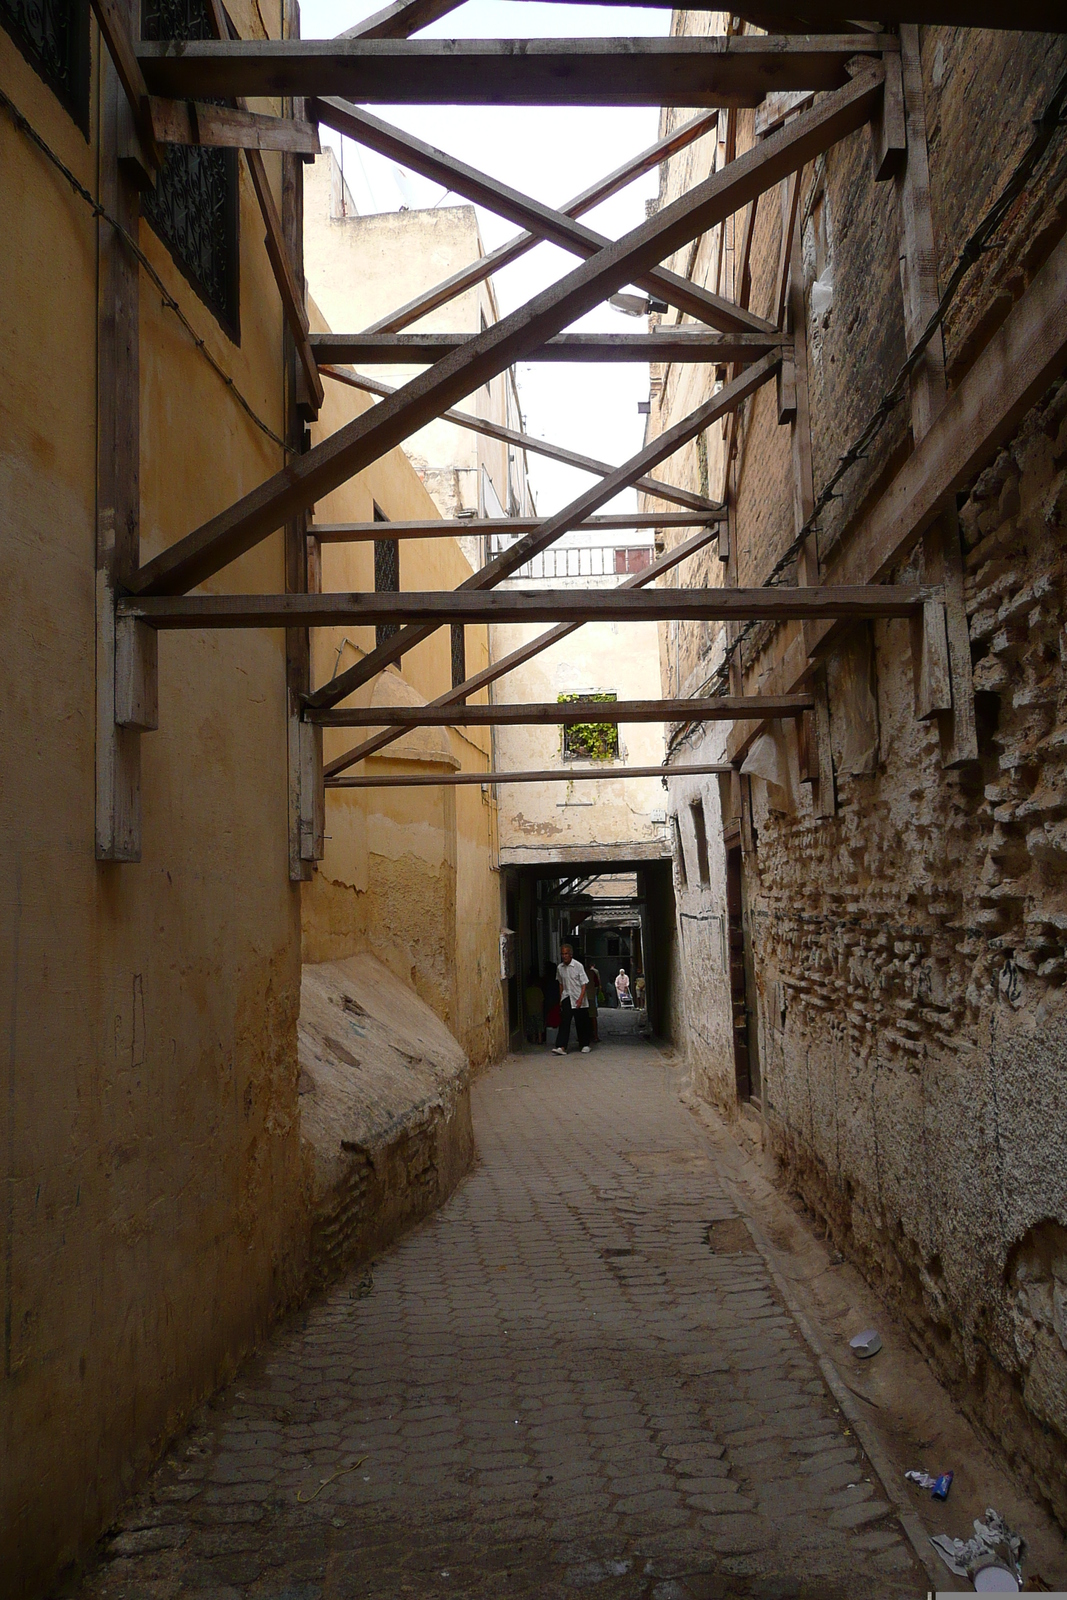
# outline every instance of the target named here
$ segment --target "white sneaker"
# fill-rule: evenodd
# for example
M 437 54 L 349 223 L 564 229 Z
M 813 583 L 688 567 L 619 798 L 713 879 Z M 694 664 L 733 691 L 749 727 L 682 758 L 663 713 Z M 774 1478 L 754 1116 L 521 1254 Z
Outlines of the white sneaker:
M 581 1048 L 581 1053 L 586 1054 L 590 1053 L 590 1046 L 585 1046 Z
M 556 1046 L 558 1047 L 554 1047 L 552 1053 L 558 1055 L 565 1056 L 567 1052 L 563 1048 Z

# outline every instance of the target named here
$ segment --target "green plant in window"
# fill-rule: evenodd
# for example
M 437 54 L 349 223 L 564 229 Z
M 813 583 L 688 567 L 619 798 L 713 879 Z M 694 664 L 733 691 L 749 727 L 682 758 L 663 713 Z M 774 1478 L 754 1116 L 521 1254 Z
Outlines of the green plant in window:
M 584 722 L 564 725 L 563 732 L 563 749 L 565 754 L 582 757 L 595 761 L 606 761 L 616 759 L 619 753 L 617 724 L 612 723 Z M 614 692 L 559 694 L 556 703 L 565 704 L 592 702 L 611 703 L 618 699 Z

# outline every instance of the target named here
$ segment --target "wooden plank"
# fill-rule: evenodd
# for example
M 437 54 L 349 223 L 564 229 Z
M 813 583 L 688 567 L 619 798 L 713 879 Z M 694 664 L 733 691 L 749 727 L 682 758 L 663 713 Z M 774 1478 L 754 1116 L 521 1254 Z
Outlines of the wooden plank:
M 1056 33 L 1067 28 L 1061 5 L 1053 0 L 1024 0 L 1019 8 L 1006 8 L 993 0 L 883 0 L 877 8 L 882 23 L 904 23 Z M 824 28 L 836 29 L 846 25 L 871 27 L 875 24 L 844 22 L 840 0 L 803 0 L 799 7 L 784 0 L 758 0 L 758 9 L 747 8 L 743 14 L 769 32 L 817 32 Z M 721 10 L 720 0 L 695 0 L 686 7 L 696 12 Z M 676 0 L 627 0 L 641 7 L 672 9 Z M 584 4 L 616 5 L 619 0 L 582 0 Z M 551 0 L 551 3 L 570 3 L 570 0 Z
M 587 781 L 613 781 L 631 778 L 683 777 L 687 775 L 708 775 L 731 772 L 732 768 L 721 763 L 668 767 L 623 767 L 605 764 L 604 769 L 566 766 L 555 769 L 470 772 L 446 772 L 424 775 L 391 774 L 326 778 L 326 787 L 348 789 L 423 787 Z
M 757 358 L 772 349 L 784 349 L 791 341 L 784 335 L 745 334 L 727 335 L 689 328 L 666 327 L 645 333 L 572 333 L 556 335 L 523 359 L 535 362 L 575 362 L 644 363 L 660 361 L 699 363 L 739 363 Z M 330 332 L 310 335 L 311 348 L 320 366 L 327 363 L 382 364 L 428 364 L 470 344 L 477 335 L 470 333 L 429 332 L 422 334 L 339 334 Z
M 316 856 L 316 809 L 324 792 L 308 786 L 316 783 L 316 754 L 321 767 L 321 748 L 310 742 L 302 720 L 303 701 L 311 687 L 310 632 L 305 626 L 285 630 L 285 661 L 288 867 L 290 882 L 309 882 L 314 875 Z M 295 283 L 303 282 L 303 163 L 296 153 L 282 156 L 281 229 L 286 260 Z M 306 390 L 298 363 L 298 347 L 290 326 L 284 332 L 285 436 L 295 456 L 307 448 L 309 437 L 300 401 Z M 288 593 L 306 593 L 312 586 L 309 582 L 310 555 L 306 511 L 300 509 L 286 521 L 284 529 L 285 588 Z M 283 29 L 287 36 L 298 33 L 300 24 L 298 0 L 284 0 Z
M 587 723 L 712 722 L 745 718 L 796 717 L 814 706 L 810 695 L 780 697 L 727 697 L 640 701 L 542 703 L 434 706 L 352 707 L 306 713 L 308 722 L 327 727 L 380 727 L 385 720 L 396 727 L 447 726 L 475 726 L 566 725 Z
M 142 732 L 153 731 L 158 728 L 158 632 L 142 623 L 129 619 L 119 619 L 116 626 L 114 671 L 115 687 L 114 721 L 119 727 L 136 729 Z
M 136 576 L 134 587 L 141 593 L 180 593 L 205 579 L 268 536 L 296 510 L 311 505 L 411 435 L 417 429 L 564 328 L 642 272 L 865 123 L 880 94 L 884 71 L 879 62 L 866 63 L 847 87 L 829 95 L 790 124 L 584 262 L 485 331 L 470 346 L 437 363 L 380 404 L 369 409 L 148 563 Z M 605 502 L 576 505 L 578 521 Z M 759 362 L 739 382 L 760 378 Z
M 308 323 L 302 288 L 297 283 L 288 258 L 281 223 L 261 153 L 258 149 L 247 149 L 245 154 L 265 229 L 265 245 L 281 300 L 286 322 L 292 335 L 312 404 L 316 412 L 322 407 L 324 394 L 317 364 L 311 350 L 308 337 Z
M 616 471 L 614 467 L 597 459 L 462 411 L 450 408 L 441 413 L 441 418 L 467 430 L 513 445 L 529 453 L 536 454 L 602 477 Z M 704 496 L 645 475 L 632 485 L 647 494 L 698 512 L 717 515 L 722 507 Z M 321 369 L 323 375 L 361 390 L 385 397 L 399 392 L 396 387 L 362 374 L 323 365 Z
M 539 39 L 166 41 L 139 45 L 139 64 L 151 92 L 175 98 L 231 98 L 237 96 L 341 96 L 360 103 L 396 104 L 736 106 L 755 107 L 771 92 L 841 89 L 847 82 L 847 64 L 856 56 L 894 50 L 898 44 L 892 35 L 848 33 L 810 38 L 793 36 Z
M 459 685 L 439 696 L 431 703 L 435 705 L 457 704 L 501 678 L 576 631 L 581 624 L 564 624 L 548 630 L 497 660 Z M 685 559 L 703 549 L 714 535 L 710 529 L 705 528 L 658 558 L 651 566 L 625 580 L 619 587 L 626 589 L 646 587 L 664 573 L 681 565 Z M 331 761 L 325 769 L 327 776 L 334 775 L 398 738 L 403 731 L 394 727 L 386 730 Z
M 357 106 L 335 98 L 321 98 L 311 102 L 316 116 L 339 132 L 472 200 L 563 248 L 588 258 L 606 245 L 607 237 L 446 153 Z M 653 297 L 662 299 L 701 321 L 729 332 L 748 331 L 775 333 L 774 327 L 725 299 L 693 284 L 690 280 L 659 266 L 646 275 L 635 277 L 635 282 Z
M 249 595 L 203 594 L 172 597 L 126 597 L 117 601 L 117 614 L 166 629 L 310 626 L 374 626 L 398 623 L 466 624 L 574 621 L 726 621 L 908 617 L 920 609 L 929 592 L 914 585 L 877 584 L 851 587 L 669 588 L 642 591 L 604 590 L 519 590 L 461 588 L 452 591 L 340 592 L 331 594 Z M 323 705 L 322 690 L 310 702 Z M 339 679 L 328 686 L 335 696 Z
M 517 536 L 540 528 L 543 518 L 501 518 L 433 519 L 397 522 L 392 520 L 389 525 L 390 539 L 456 537 L 468 534 Z M 575 531 L 602 533 L 615 531 L 691 527 L 713 523 L 718 519 L 713 516 L 696 517 L 682 513 L 636 513 L 587 518 Z M 340 543 L 370 541 L 381 537 L 381 522 L 321 523 L 316 521 L 308 526 L 308 535 L 324 543 Z
M 132 697 L 123 691 L 132 688 L 128 635 L 123 643 L 126 659 L 117 664 L 118 636 L 125 630 L 116 626 L 115 595 L 130 581 L 138 566 L 140 507 L 139 264 L 114 227 L 102 217 L 97 220 L 98 294 L 97 316 L 96 627 L 95 855 L 102 862 L 138 862 L 141 855 L 141 736 L 137 726 L 119 726 L 117 712 L 130 713 Z M 132 171 L 117 158 L 128 112 L 123 86 L 113 60 L 101 62 L 100 153 L 100 203 L 136 239 L 139 230 L 140 190 Z M 107 6 L 109 18 L 121 33 L 129 27 L 126 3 Z M 154 691 L 146 672 L 140 685 L 145 703 Z
M 539 242 L 538 234 L 526 231 L 473 262 L 369 326 L 367 332 L 397 332 L 460 295 L 523 256 Z M 676 154 L 717 125 L 718 112 L 710 112 L 693 118 L 585 190 L 561 208 L 563 215 L 576 218 L 627 186 L 632 181 Z
M 91 0 L 92 9 L 133 119 L 146 166 L 150 169 L 160 167 L 162 157 L 154 136 L 149 106 L 149 95 L 142 68 L 134 49 L 129 8 L 124 0 Z M 117 141 L 115 160 L 122 147 Z
M 397 0 L 388 6 L 338 35 L 338 39 L 397 39 L 406 38 L 456 9 L 464 0 Z
M 903 174 L 907 156 L 907 136 L 900 56 L 887 56 L 885 60 L 886 74 L 885 90 L 882 104 L 876 111 L 870 125 L 874 182 L 884 182 Z
M 307 154 L 319 154 L 321 148 L 316 125 L 307 121 L 257 114 L 239 108 L 151 97 L 149 107 L 154 135 L 159 143 L 269 150 Z

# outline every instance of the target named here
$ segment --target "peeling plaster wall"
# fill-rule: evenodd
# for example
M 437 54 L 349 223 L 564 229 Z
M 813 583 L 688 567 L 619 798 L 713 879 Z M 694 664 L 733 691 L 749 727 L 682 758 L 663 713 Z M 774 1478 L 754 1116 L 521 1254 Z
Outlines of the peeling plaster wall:
M 790 773 L 785 790 L 754 776 L 744 865 L 765 1126 L 786 1182 L 796 1187 L 845 1251 L 908 1319 L 918 1343 L 1008 1459 L 1067 1522 L 1067 1023 L 1064 982 L 1067 966 L 1067 637 L 1063 628 L 1067 550 L 1067 384 L 1055 385 L 1007 446 L 960 500 L 980 760 L 953 772 L 942 768 L 938 727 L 915 720 L 908 626 L 897 621 L 855 629 L 828 657 L 828 682 L 838 811 L 816 820 L 788 727 L 780 734 L 778 756 Z M 903 352 L 894 186 L 870 184 L 867 133 L 858 133 L 805 173 L 802 185 L 815 483 L 818 490 L 893 374 Z M 1067 60 L 1064 40 L 930 28 L 922 31 L 934 219 L 942 284 L 963 241 L 1004 183 Z M 704 790 L 710 881 L 695 880 L 690 791 L 671 785 L 684 1007 L 675 1009 L 696 1087 L 735 1115 L 728 987 L 714 965 L 703 922 L 723 911 L 720 794 Z M 1009 214 L 1001 243 L 968 278 L 945 326 L 949 381 L 960 377 L 1034 275 L 1067 223 L 1067 141 L 1060 135 L 1040 173 Z M 762 403 L 746 408 L 735 536 L 737 582 L 761 582 L 794 532 L 789 440 Z M 820 524 L 823 562 L 911 447 L 902 406 Z M 722 633 L 666 627 L 660 640 L 665 692 L 695 692 L 722 659 Z M 753 243 L 753 310 L 765 314 L 780 237 L 778 191 L 759 208 Z M 658 432 L 702 396 L 670 368 L 649 425 Z M 775 659 L 775 631 L 763 626 L 744 643 L 745 688 L 753 692 Z M 677 741 L 676 760 L 724 753 L 721 733 Z M 715 234 L 695 253 L 693 276 L 714 288 Z M 675 458 L 678 483 L 700 486 L 696 451 Z M 708 433 L 711 485 L 721 485 L 722 440 Z M 682 582 L 722 581 L 714 566 L 691 563 Z M 681 14 L 680 31 L 717 31 L 704 15 Z M 752 113 L 740 114 L 739 150 L 753 142 Z M 893 580 L 922 581 L 921 554 Z M 660 193 L 671 198 L 681 177 L 667 164 Z
M 5 218 L 0 247 L 5 314 L 0 321 L 0 554 L 4 775 L 0 790 L 0 1035 L 3 1039 L 0 1384 L 0 1588 L 11 1598 L 35 1595 L 108 1524 L 135 1479 L 196 1405 L 228 1376 L 302 1284 L 306 1259 L 305 1188 L 298 1136 L 296 1030 L 299 997 L 299 898 L 288 880 L 284 651 L 280 632 L 169 634 L 160 642 L 160 730 L 142 737 L 143 850 L 141 864 L 101 864 L 94 859 L 97 229 L 90 211 L 4 114 L 0 119 Z M 141 273 L 141 559 L 147 559 L 278 469 L 282 455 L 247 418 Z M 283 325 L 254 196 L 245 173 L 240 188 L 242 343 L 231 342 L 144 223 L 139 242 L 217 360 L 276 432 L 283 424 Z M 95 193 L 98 59 L 94 26 L 93 138 L 88 142 L 0 29 L 0 84 L 62 160 Z M 272 591 L 284 586 L 281 535 L 273 536 L 205 586 L 214 591 Z M 236 0 L 234 18 L 248 37 L 255 9 Z M 280 159 L 264 158 L 280 204 Z M 275 34 L 279 7 L 263 7 Z

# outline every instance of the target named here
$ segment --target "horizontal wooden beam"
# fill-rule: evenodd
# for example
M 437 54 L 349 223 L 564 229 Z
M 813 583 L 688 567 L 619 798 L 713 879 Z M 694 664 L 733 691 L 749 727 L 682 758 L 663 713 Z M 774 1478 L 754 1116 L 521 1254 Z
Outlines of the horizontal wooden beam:
M 116 612 L 164 629 L 191 629 L 419 624 L 626 621 L 695 621 L 800 620 L 905 617 L 918 613 L 930 591 L 918 586 L 873 585 L 852 587 L 668 588 L 638 591 L 610 590 L 531 591 L 492 589 L 416 592 L 341 592 L 333 594 L 203 595 L 119 599 Z
M 1060 0 L 1025 0 L 1017 7 L 1006 7 L 997 0 L 881 0 L 877 8 L 882 23 L 912 23 L 958 27 L 1060 33 L 1067 31 L 1067 21 Z M 826 28 L 841 29 L 849 26 L 840 13 L 844 9 L 840 0 L 759 0 L 741 12 L 769 32 L 820 32 Z M 722 10 L 719 0 L 687 0 L 686 10 L 715 11 Z M 629 5 L 672 10 L 677 0 L 626 0 Z M 620 0 L 582 0 L 582 4 L 617 5 Z M 572 0 L 553 0 L 553 3 L 572 3 Z
M 321 150 L 317 126 L 305 120 L 264 115 L 233 107 L 154 97 L 148 101 L 154 135 L 158 143 L 278 151 L 301 154 L 319 154 Z
M 524 231 L 494 250 L 465 265 L 455 273 L 369 325 L 367 332 L 397 332 L 484 281 L 534 248 L 541 238 L 536 232 Z M 718 111 L 711 111 L 689 120 L 583 191 L 559 209 L 565 217 L 578 218 L 634 181 L 718 126 Z
M 617 469 L 594 458 L 454 408 L 450 408 L 441 413 L 440 418 L 462 428 L 578 469 L 605 478 Z M 646 494 L 695 511 L 718 515 L 721 509 L 718 504 L 695 492 L 646 475 L 638 479 L 632 486 Z M 385 397 L 399 392 L 397 387 L 357 372 L 323 364 L 320 370 L 323 376 L 363 391 Z
M 339 98 L 321 97 L 311 101 L 311 113 L 346 136 L 462 196 L 586 259 L 608 244 L 606 236 L 547 205 L 361 108 Z M 777 327 L 661 265 L 633 280 L 649 294 L 711 326 L 730 332 L 752 331 L 776 334 Z
M 472 534 L 490 536 L 520 536 L 539 528 L 544 518 L 510 518 L 430 519 L 418 521 L 389 521 L 386 535 L 392 539 L 459 537 Z M 605 533 L 617 531 L 708 526 L 726 519 L 724 507 L 720 513 L 698 517 L 683 513 L 636 513 L 592 517 L 579 524 L 574 532 Z M 323 543 L 344 543 L 376 540 L 383 538 L 383 524 L 379 521 L 345 523 L 309 523 L 307 534 Z
M 564 624 L 546 630 L 439 696 L 433 701 L 433 705 L 456 705 L 501 678 L 576 631 L 582 624 Z M 648 567 L 624 580 L 621 589 L 638 589 L 648 587 L 661 575 L 680 566 L 688 557 L 703 549 L 715 535 L 710 528 L 705 527 L 660 556 Z M 398 738 L 403 730 L 388 728 L 331 760 L 326 769 L 327 775 L 335 775 Z
M 813 708 L 815 700 L 809 694 L 783 697 L 724 697 L 636 701 L 602 701 L 438 706 L 346 707 L 323 711 L 308 710 L 304 720 L 327 727 L 378 727 L 387 724 L 402 728 L 429 726 L 507 726 L 566 725 L 590 723 L 644 723 L 733 721 L 740 718 L 796 717 Z
M 573 333 L 556 335 L 523 358 L 532 362 L 590 362 L 631 363 L 672 362 L 738 364 L 758 358 L 772 349 L 793 345 L 787 335 L 740 334 L 726 335 L 690 328 L 667 327 L 647 333 Z M 386 364 L 429 364 L 472 343 L 475 333 L 432 333 L 421 334 L 311 334 L 311 347 L 320 365 L 325 363 Z
M 621 767 L 605 764 L 604 768 L 567 767 L 539 770 L 468 772 L 447 772 L 413 775 L 396 773 L 368 776 L 325 778 L 326 788 L 357 789 L 439 787 L 585 781 L 615 781 L 619 779 L 663 778 L 730 773 L 733 769 L 730 765 L 709 763 L 672 767 Z
M 137 593 L 181 593 L 201 582 L 267 537 L 289 517 L 318 501 L 462 398 L 524 356 L 634 278 L 866 123 L 880 100 L 885 76 L 881 61 L 864 62 L 848 86 L 824 97 L 811 109 L 598 252 L 479 335 L 472 345 L 434 364 L 380 404 L 365 411 L 150 561 L 130 581 Z M 758 362 L 727 388 L 737 394 L 766 375 Z M 606 502 L 588 503 L 573 503 L 576 523 Z M 491 571 L 478 579 L 480 584 L 495 581 Z M 600 495 L 611 480 L 605 479 L 595 493 Z
M 175 98 L 211 98 L 333 95 L 368 104 L 599 105 L 717 107 L 755 107 L 771 92 L 841 89 L 847 81 L 846 64 L 857 55 L 896 50 L 898 41 L 889 35 L 851 33 L 810 38 L 793 36 L 459 40 L 293 40 L 141 42 L 139 64 L 151 92 Z

